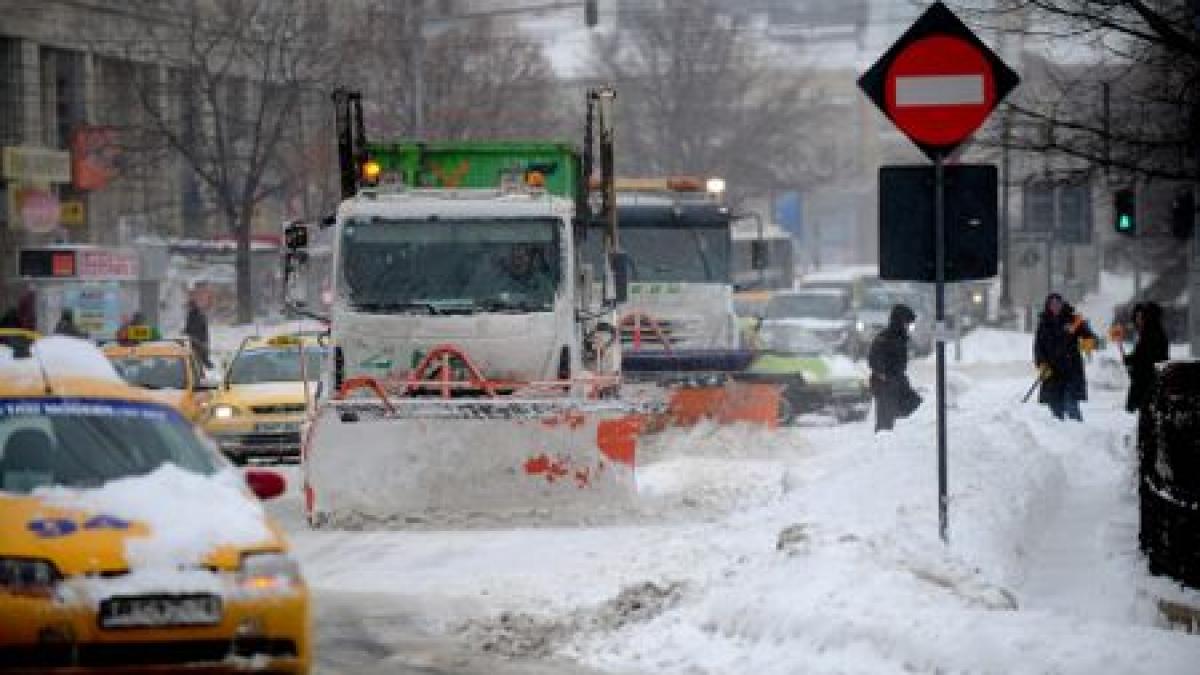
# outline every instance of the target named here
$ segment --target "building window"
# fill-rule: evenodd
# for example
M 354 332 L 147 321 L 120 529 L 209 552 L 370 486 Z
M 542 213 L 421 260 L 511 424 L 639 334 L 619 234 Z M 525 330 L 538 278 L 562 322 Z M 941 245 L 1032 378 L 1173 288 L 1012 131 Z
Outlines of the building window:
M 22 144 L 22 125 L 24 117 L 21 92 L 21 69 L 20 44 L 18 40 L 0 36 L 0 146 Z
M 73 129 L 85 122 L 85 98 L 83 54 L 79 52 L 43 47 L 40 52 L 41 70 L 43 141 L 47 147 L 67 149 Z

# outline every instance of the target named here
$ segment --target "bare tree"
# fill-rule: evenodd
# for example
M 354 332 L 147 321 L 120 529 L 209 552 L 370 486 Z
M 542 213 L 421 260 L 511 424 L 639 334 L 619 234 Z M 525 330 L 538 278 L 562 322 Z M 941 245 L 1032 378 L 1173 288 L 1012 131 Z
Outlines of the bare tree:
M 1074 46 L 1076 66 L 1061 66 L 1047 62 L 1036 64 L 1036 86 L 1023 86 L 1009 103 L 1011 132 L 1008 137 L 1009 147 L 1041 153 L 1057 153 L 1137 177 L 1196 181 L 1199 176 L 1196 159 L 1200 143 L 1200 4 L 1192 0 L 1001 0 L 992 7 L 968 9 L 979 24 L 1002 31 L 1019 31 L 1031 40 Z M 1091 58 L 1079 60 L 1080 53 Z
M 200 181 L 236 241 L 237 320 L 246 323 L 254 318 L 250 249 L 252 218 L 257 206 L 268 198 L 280 196 L 308 171 L 294 142 L 304 139 L 301 114 L 307 101 L 322 90 L 331 66 L 326 0 L 208 0 L 137 0 L 141 16 L 160 16 L 159 22 L 129 24 L 127 33 L 117 37 L 129 62 L 156 66 L 131 68 L 129 84 L 142 112 L 128 137 L 141 139 L 142 150 L 158 145 L 181 159 Z
M 721 12 L 721 3 L 714 0 L 668 0 L 657 10 L 639 15 L 636 26 L 596 38 L 593 50 L 600 76 L 616 84 L 622 102 L 618 121 L 621 172 L 640 174 L 696 173 L 737 177 L 731 185 L 733 199 L 812 179 L 811 170 L 823 161 L 805 161 L 806 151 L 815 146 L 800 144 L 808 123 L 816 122 L 802 102 L 803 74 L 774 69 L 740 20 Z
M 362 28 L 353 32 L 357 57 L 351 57 L 356 86 L 365 92 L 368 132 L 382 138 L 415 137 L 434 139 L 545 137 L 561 132 L 564 119 L 563 106 L 557 103 L 558 83 L 540 44 L 520 33 L 515 25 L 484 17 L 464 15 L 446 17 L 429 15 L 422 0 L 403 3 L 380 3 L 362 14 Z

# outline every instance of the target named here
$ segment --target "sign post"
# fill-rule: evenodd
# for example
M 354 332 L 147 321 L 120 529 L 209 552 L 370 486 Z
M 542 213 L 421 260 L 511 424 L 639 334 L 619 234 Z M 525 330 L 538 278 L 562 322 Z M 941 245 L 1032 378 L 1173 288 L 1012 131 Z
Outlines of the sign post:
M 936 371 L 939 536 L 948 543 L 948 487 L 945 388 L 945 288 L 946 278 L 945 159 L 984 122 L 996 106 L 1018 83 L 1020 78 L 940 1 L 933 4 L 858 81 L 859 87 L 903 133 L 907 135 L 934 163 L 934 232 Z

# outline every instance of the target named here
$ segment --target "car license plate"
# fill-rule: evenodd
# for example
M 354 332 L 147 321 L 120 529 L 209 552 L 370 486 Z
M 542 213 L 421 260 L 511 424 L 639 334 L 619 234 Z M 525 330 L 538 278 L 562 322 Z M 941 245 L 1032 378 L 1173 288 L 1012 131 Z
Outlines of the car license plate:
M 255 432 L 273 432 L 277 433 L 284 432 L 298 432 L 300 427 L 299 422 L 266 422 L 262 423 L 255 424 Z
M 108 599 L 101 603 L 99 620 L 102 628 L 124 628 L 158 626 L 194 626 L 213 625 L 220 622 L 222 613 L 221 598 L 210 594 L 190 594 L 188 595 L 121 596 Z

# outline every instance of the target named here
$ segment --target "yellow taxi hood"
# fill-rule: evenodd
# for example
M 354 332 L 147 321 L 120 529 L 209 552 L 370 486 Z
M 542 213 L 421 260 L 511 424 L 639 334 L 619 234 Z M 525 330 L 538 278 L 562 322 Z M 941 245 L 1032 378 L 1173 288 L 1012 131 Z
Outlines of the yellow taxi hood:
M 272 405 L 286 403 L 305 404 L 304 384 L 300 382 L 268 382 L 249 384 L 235 384 L 226 389 L 222 388 L 215 392 L 213 402 L 243 406 Z M 310 382 L 308 386 L 309 398 L 314 395 L 316 384 Z
M 259 502 L 242 486 L 240 474 L 230 468 L 212 476 L 198 475 L 168 464 L 147 475 L 120 479 L 95 489 L 38 488 L 32 496 L 0 491 L 0 555 L 50 559 L 64 576 L 154 568 L 174 570 L 201 567 L 237 570 L 242 554 L 249 551 L 283 551 L 286 547 L 279 528 L 268 520 Z

